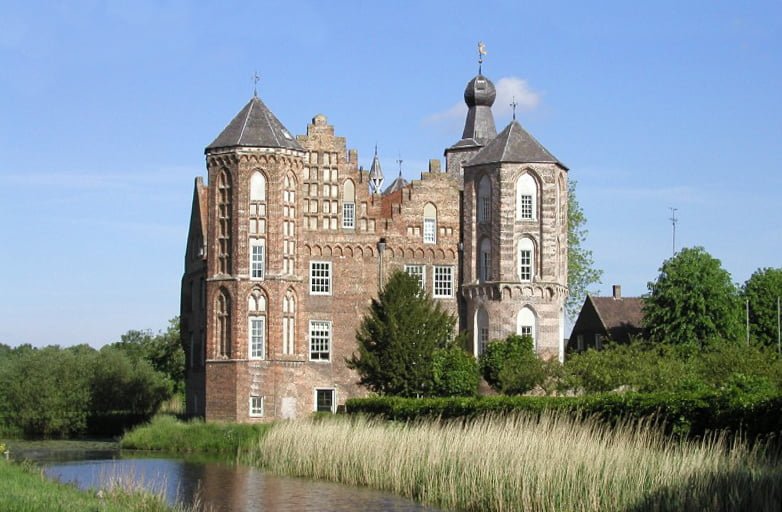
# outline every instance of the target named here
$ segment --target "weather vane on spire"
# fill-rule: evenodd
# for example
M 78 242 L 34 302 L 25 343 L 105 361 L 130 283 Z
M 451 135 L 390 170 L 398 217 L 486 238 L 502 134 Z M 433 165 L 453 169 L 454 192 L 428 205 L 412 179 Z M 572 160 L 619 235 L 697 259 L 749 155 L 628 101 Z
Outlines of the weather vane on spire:
M 252 78 L 254 83 L 254 96 L 257 97 L 257 83 L 259 82 L 260 78 L 256 70 Z
M 515 99 L 515 96 L 513 96 L 510 105 L 512 108 L 512 117 L 515 122 L 516 119 L 516 108 L 518 105 L 518 104 Z
M 479 64 L 479 74 L 483 73 L 482 72 L 482 68 L 483 58 L 487 53 L 485 44 L 481 41 L 480 40 L 478 44 Z
M 399 167 L 399 175 L 401 178 L 402 174 L 402 165 L 403 161 L 401 158 L 401 153 L 398 153 L 398 159 L 395 161 L 398 163 Z

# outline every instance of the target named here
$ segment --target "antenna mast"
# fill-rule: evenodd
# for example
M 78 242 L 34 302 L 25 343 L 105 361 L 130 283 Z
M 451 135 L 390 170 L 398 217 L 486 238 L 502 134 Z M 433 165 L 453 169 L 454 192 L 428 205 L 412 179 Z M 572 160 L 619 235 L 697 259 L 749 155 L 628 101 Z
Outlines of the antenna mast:
M 672 222 L 672 254 L 675 255 L 676 249 L 675 251 L 676 245 L 676 227 L 678 220 L 676 216 L 676 211 L 677 213 L 678 208 L 668 207 L 671 211 L 671 216 L 669 220 Z

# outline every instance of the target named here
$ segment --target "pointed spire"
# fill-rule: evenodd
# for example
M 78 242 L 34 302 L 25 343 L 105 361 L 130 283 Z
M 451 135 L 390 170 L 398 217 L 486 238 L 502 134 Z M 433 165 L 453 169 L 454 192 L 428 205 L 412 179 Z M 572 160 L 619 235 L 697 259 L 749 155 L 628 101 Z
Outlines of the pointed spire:
M 375 151 L 369 174 L 370 186 L 370 192 L 374 194 L 380 194 L 381 192 L 384 179 L 377 150 L 377 145 L 375 145 Z

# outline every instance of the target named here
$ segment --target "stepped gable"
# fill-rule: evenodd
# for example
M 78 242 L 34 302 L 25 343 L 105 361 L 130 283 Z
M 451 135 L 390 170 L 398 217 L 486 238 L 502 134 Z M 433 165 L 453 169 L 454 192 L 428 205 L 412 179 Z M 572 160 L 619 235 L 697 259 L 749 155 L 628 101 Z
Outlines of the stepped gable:
M 474 166 L 478 165 L 504 162 L 523 163 L 555 163 L 567 171 L 567 167 L 556 158 L 531 135 L 525 130 L 521 126 L 515 119 L 498 135 L 475 155 L 465 166 Z
M 301 151 L 303 149 L 291 134 L 258 97 L 254 96 L 230 122 L 226 127 L 206 149 L 207 151 L 220 148 L 239 147 L 255 147 L 291 149 Z

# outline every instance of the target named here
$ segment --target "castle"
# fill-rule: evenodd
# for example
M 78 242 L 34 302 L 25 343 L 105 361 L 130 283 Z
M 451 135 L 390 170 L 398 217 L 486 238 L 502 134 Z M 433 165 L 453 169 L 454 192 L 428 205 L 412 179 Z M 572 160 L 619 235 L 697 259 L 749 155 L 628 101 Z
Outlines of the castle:
M 186 413 L 212 420 L 255 421 L 302 416 L 315 411 L 333 411 L 348 398 L 367 394 L 344 361 L 356 350 L 355 330 L 389 273 L 402 269 L 418 278 L 423 288 L 458 319 L 458 329 L 468 331 L 472 352 L 477 358 L 488 341 L 516 333 L 532 335 L 540 357 L 564 357 L 564 304 L 567 294 L 567 169 L 514 119 L 498 135 L 491 109 L 497 94 L 492 82 L 480 73 L 467 83 L 464 95 L 468 110 L 461 139 L 445 151 L 445 169 L 436 158 L 418 180 L 407 183 L 400 175 L 387 186 L 376 151 L 368 172 L 359 166 L 358 151 L 350 149 L 322 114 L 314 117 L 303 135 L 293 136 L 255 94 L 205 150 L 208 184 L 196 177 L 181 293 L 181 335 L 186 354 Z

